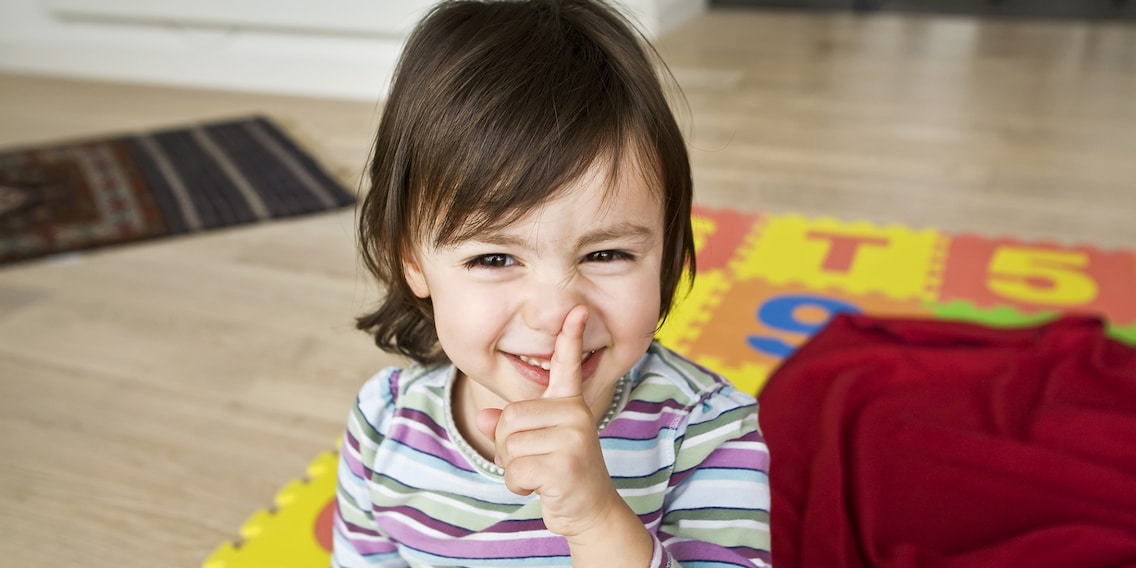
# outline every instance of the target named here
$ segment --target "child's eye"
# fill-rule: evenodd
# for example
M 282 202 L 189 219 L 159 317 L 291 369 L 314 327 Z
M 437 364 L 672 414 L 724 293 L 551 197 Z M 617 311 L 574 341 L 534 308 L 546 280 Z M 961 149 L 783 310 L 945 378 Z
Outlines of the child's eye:
M 585 261 L 590 262 L 611 262 L 625 260 L 634 260 L 634 257 L 630 254 L 626 252 L 617 250 L 604 250 L 590 253 L 585 257 Z
M 480 255 L 471 259 L 465 263 L 466 269 L 483 268 L 503 268 L 517 264 L 517 260 L 508 254 L 495 253 L 491 254 Z

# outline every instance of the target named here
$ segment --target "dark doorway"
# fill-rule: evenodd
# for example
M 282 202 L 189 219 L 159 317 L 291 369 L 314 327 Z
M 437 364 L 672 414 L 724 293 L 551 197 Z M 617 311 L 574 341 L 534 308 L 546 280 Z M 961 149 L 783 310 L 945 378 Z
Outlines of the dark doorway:
M 1136 1 L 1132 0 L 711 0 L 711 5 L 784 8 L 923 13 L 958 14 L 999 17 L 1094 19 L 1114 19 L 1131 20 L 1136 19 Z

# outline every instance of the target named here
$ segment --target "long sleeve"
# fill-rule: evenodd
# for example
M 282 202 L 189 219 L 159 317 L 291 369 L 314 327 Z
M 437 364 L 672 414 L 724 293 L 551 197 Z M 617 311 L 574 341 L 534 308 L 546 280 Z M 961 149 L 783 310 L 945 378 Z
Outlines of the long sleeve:
M 771 566 L 769 513 L 770 499 L 768 474 L 769 453 L 757 422 L 757 408 L 752 399 L 727 385 L 692 409 L 684 434 L 677 442 L 675 470 L 671 478 L 658 537 L 671 565 L 684 567 Z
M 392 409 L 399 370 L 391 368 L 382 371 L 365 384 L 348 419 L 339 459 L 337 479 L 336 509 L 333 527 L 333 550 L 331 565 L 336 568 L 400 568 L 408 565 L 401 557 L 394 542 L 382 535 L 375 522 L 368 482 L 373 472 L 367 467 L 383 439 L 383 417 L 387 417 Z

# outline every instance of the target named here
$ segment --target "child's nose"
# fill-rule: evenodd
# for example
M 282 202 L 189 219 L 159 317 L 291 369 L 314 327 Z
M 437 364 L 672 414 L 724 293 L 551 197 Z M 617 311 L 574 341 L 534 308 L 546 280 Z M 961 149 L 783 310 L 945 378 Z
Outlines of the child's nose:
M 574 306 L 585 303 L 583 294 L 580 290 L 580 283 L 570 277 L 565 279 L 532 282 L 527 292 L 522 313 L 523 322 L 531 329 L 554 335 L 559 333 L 567 314 Z

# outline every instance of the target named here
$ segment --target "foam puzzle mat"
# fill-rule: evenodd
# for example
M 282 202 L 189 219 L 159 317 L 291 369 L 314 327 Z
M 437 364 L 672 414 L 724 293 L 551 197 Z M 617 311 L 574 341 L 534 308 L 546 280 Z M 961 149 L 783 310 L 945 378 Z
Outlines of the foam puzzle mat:
M 1102 316 L 1108 323 L 1111 337 L 1136 346 L 1136 252 L 964 234 L 832 219 L 696 208 L 694 221 L 698 268 L 697 283 L 677 306 L 658 337 L 663 343 L 731 379 L 740 388 L 756 395 L 778 364 L 840 312 L 969 321 L 994 326 L 1032 325 L 1068 312 Z M 303 479 L 291 482 L 278 493 L 273 510 L 256 512 L 240 530 L 238 541 L 220 545 L 204 563 L 205 568 L 300 566 L 323 567 L 329 563 L 337 455 L 329 451 L 315 458 Z

